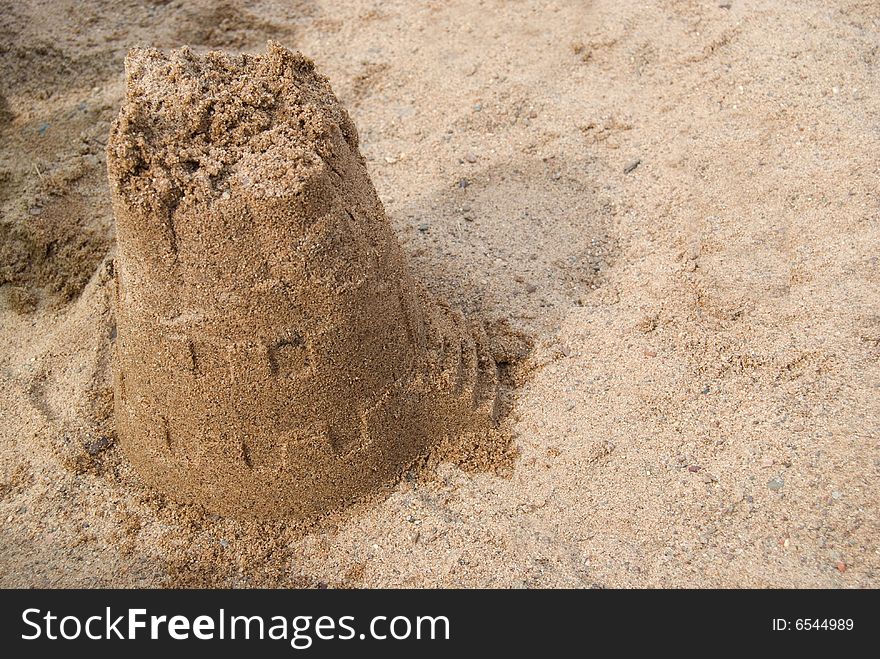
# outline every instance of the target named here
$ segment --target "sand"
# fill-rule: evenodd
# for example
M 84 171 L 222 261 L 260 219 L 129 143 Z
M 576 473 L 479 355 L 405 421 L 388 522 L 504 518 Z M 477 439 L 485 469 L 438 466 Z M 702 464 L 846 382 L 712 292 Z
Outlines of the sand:
M 207 511 L 245 518 L 315 520 L 378 492 L 435 449 L 459 445 L 473 453 L 482 438 L 494 445 L 501 411 L 500 372 L 484 329 L 472 332 L 466 320 L 426 293 L 412 278 L 359 152 L 357 129 L 311 61 L 270 41 L 265 54 L 231 56 L 215 50 L 202 57 L 185 48 L 165 55 L 156 50 L 133 50 L 126 59 L 127 94 L 107 147 L 109 181 L 114 203 L 117 250 L 114 261 L 114 425 L 120 447 L 145 481 L 177 501 L 201 504 Z
M 877 587 L 880 570 L 877 479 L 880 406 L 880 282 L 878 196 L 880 11 L 873 2 L 694 2 L 658 0 L 631 7 L 618 2 L 280 3 L 76 3 L 3 2 L 0 12 L 0 438 L 0 584 L 15 585 L 427 586 L 632 587 L 662 586 Z M 518 384 L 508 421 L 517 455 L 506 469 L 482 470 L 441 458 L 408 473 L 384 495 L 331 516 L 309 532 L 287 522 L 237 521 L 171 502 L 143 483 L 119 447 L 112 413 L 113 259 L 117 252 L 104 152 L 112 123 L 125 96 L 123 59 L 132 46 L 262 53 L 269 38 L 313 58 L 358 127 L 360 151 L 415 281 L 475 322 L 506 324 L 535 341 L 528 364 L 512 376 Z

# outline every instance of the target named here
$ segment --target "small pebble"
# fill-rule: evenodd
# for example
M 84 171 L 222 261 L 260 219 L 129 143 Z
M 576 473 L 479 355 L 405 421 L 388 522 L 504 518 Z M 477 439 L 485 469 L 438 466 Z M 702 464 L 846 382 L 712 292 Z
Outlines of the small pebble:
M 846 563 L 842 561 L 837 561 L 836 566 L 837 570 L 842 573 L 846 572 L 847 568 L 847 567 Z
M 841 491 L 837 491 L 836 490 L 832 492 L 832 498 L 836 500 L 838 500 L 843 496 Z
M 418 225 L 418 230 L 423 233 L 428 231 L 430 225 L 426 223 L 423 223 Z
M 34 206 L 29 208 L 29 211 L 30 215 L 34 216 L 38 216 L 42 214 L 43 210 L 43 208 L 39 206 Z
M 87 452 L 91 455 L 96 455 L 107 448 L 111 444 L 111 440 L 108 436 L 103 436 L 87 444 L 86 447 Z
M 774 459 L 769 457 L 766 457 L 761 460 L 761 464 L 760 462 L 762 468 L 768 468 L 772 467 L 775 463 Z
M 768 481 L 767 486 L 771 491 L 776 491 L 781 490 L 784 486 L 784 480 L 780 477 L 774 477 Z
M 641 163 L 641 159 L 636 159 L 627 164 L 624 168 L 624 174 L 628 174 L 635 170 Z
M 701 467 L 697 465 L 692 465 L 688 466 L 688 471 L 692 473 L 696 473 L 700 471 Z
M 470 181 L 469 180 L 465 178 L 461 178 L 458 182 L 458 187 L 463 189 L 468 187 L 470 185 Z
M 472 152 L 468 152 L 465 156 L 465 160 L 469 163 L 475 163 L 477 160 L 477 155 Z
M 537 286 L 533 284 L 527 284 L 525 288 L 526 292 L 530 294 L 535 293 L 537 290 Z

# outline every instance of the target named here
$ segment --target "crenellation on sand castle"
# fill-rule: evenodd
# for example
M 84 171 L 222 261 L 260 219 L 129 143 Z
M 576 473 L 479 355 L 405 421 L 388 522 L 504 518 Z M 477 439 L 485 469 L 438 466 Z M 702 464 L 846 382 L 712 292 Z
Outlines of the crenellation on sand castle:
M 271 43 L 265 55 L 195 54 L 185 49 L 166 55 L 155 50 L 133 51 L 127 61 L 128 92 L 108 145 L 108 165 L 117 224 L 115 398 L 120 445 L 145 480 L 176 498 L 200 503 L 212 510 L 239 516 L 313 518 L 342 507 L 393 481 L 406 467 L 451 433 L 488 431 L 498 418 L 498 371 L 483 331 L 428 294 L 413 278 L 368 175 L 353 122 L 309 60 Z

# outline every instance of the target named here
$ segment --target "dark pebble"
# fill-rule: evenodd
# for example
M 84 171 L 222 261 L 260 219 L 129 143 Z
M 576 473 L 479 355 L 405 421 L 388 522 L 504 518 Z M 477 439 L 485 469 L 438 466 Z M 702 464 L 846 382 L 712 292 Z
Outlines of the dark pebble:
M 87 444 L 85 448 L 88 453 L 93 456 L 103 451 L 110 446 L 112 442 L 110 437 L 103 436 Z

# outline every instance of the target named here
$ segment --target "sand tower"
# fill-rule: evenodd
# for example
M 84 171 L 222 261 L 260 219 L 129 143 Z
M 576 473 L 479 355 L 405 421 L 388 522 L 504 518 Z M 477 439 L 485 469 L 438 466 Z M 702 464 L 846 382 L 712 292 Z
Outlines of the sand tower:
M 126 60 L 127 96 L 108 143 L 108 168 L 117 227 L 116 296 L 117 336 L 114 363 L 116 417 L 120 446 L 145 480 L 174 498 L 201 503 L 210 510 L 238 516 L 312 518 L 341 507 L 390 482 L 443 436 L 492 426 L 497 408 L 497 370 L 482 334 L 458 314 L 429 297 L 413 279 L 367 173 L 353 123 L 311 61 L 271 42 L 265 55 L 194 54 L 186 48 L 166 55 L 154 50 L 133 51 Z

